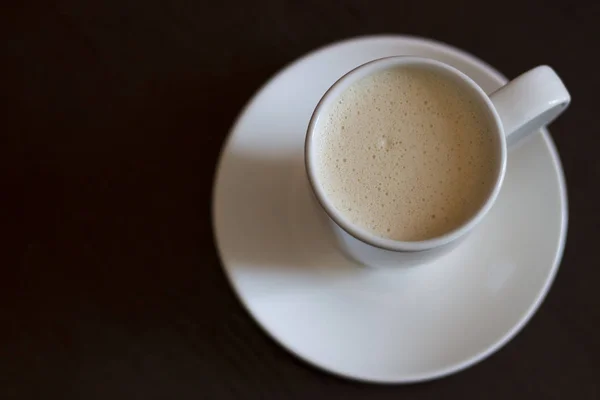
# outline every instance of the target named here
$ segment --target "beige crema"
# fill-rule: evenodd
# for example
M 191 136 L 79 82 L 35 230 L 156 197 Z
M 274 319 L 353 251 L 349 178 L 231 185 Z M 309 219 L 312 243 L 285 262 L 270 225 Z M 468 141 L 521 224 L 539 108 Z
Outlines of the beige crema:
M 395 67 L 371 75 L 356 82 L 341 94 L 318 121 L 315 132 L 317 180 L 334 206 L 353 223 L 378 236 L 401 241 L 416 241 L 432 238 L 448 232 L 461 225 L 480 209 L 490 192 L 494 183 L 497 157 L 489 118 L 464 89 L 450 79 L 432 71 L 409 67 Z

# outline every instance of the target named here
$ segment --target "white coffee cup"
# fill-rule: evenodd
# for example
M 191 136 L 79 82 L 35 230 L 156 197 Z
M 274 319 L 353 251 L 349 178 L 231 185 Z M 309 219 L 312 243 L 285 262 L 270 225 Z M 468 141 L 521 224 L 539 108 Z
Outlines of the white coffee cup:
M 549 66 L 539 66 L 521 75 L 490 95 L 486 94 L 472 79 L 453 67 L 435 60 L 409 56 L 397 56 L 375 60 L 362 65 L 347 73 L 331 86 L 321 99 L 313 113 L 308 127 L 305 144 L 305 166 L 312 190 L 317 200 L 329 218 L 341 250 L 349 257 L 364 265 L 378 267 L 394 267 L 420 264 L 431 260 L 445 253 L 454 247 L 485 218 L 498 196 L 505 175 L 508 147 L 533 132 L 548 124 L 564 111 L 570 102 L 570 95 L 558 75 Z M 461 225 L 446 234 L 420 241 L 403 242 L 377 236 L 350 222 L 348 218 L 333 206 L 316 179 L 315 144 L 314 138 L 317 120 L 328 108 L 332 101 L 336 100 L 348 87 L 362 78 L 383 70 L 400 66 L 420 67 L 439 72 L 452 79 L 458 84 L 466 87 L 491 115 L 494 122 L 492 126 L 492 134 L 497 135 L 497 150 L 499 162 L 492 191 L 479 211 Z

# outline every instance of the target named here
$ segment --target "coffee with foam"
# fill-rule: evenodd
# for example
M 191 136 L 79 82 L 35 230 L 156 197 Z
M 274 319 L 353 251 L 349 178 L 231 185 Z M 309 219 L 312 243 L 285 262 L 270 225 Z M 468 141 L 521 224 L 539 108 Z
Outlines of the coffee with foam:
M 314 133 L 316 180 L 333 206 L 352 223 L 378 236 L 401 241 L 415 241 L 429 239 L 449 232 L 463 224 L 481 208 L 493 187 L 497 172 L 497 144 L 492 133 L 493 123 L 482 107 L 465 88 L 450 78 L 431 70 L 408 66 L 400 66 L 377 72 L 354 83 L 335 99 L 317 122 Z

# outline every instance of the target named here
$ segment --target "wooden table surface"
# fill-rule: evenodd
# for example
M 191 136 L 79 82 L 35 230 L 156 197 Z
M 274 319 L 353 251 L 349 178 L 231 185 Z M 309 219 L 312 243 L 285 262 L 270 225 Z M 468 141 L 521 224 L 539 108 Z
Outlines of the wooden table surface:
M 598 2 L 505 1 L 492 4 L 481 1 L 295 1 L 89 0 L 5 1 L 0 11 L 0 185 L 1 272 L 0 279 L 0 399 L 436 399 L 448 397 L 486 399 L 600 399 L 600 263 L 598 255 L 600 232 L 600 133 L 597 128 L 599 87 L 600 7 Z M 567 245 L 560 271 L 548 297 L 530 323 L 514 340 L 486 361 L 451 377 L 423 384 L 379 386 L 351 382 L 322 373 L 300 362 L 267 338 L 240 305 L 226 281 L 213 243 L 210 216 L 212 183 L 218 154 L 234 119 L 253 92 L 280 68 L 311 50 L 342 38 L 375 33 L 399 33 L 431 37 L 470 51 L 510 77 L 544 62 L 556 68 L 573 94 L 571 109 L 550 128 L 563 162 L 568 187 L 570 218 Z

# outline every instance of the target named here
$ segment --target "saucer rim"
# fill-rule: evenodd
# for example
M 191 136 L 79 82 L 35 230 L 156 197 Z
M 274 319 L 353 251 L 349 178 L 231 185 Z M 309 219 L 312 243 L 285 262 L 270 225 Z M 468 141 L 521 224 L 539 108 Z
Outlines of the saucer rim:
M 304 356 L 272 334 L 252 310 L 248 303 L 242 296 L 229 269 L 225 266 L 224 257 L 217 233 L 216 208 L 217 189 L 224 157 L 236 130 L 256 100 L 268 86 L 301 62 L 337 47 L 364 41 L 383 40 L 399 40 L 412 42 L 421 45 L 434 46 L 478 65 L 494 78 L 504 84 L 508 82 L 507 78 L 491 65 L 466 51 L 441 41 L 412 35 L 381 34 L 357 36 L 337 41 L 318 47 L 295 59 L 285 65 L 258 87 L 240 110 L 226 137 L 220 150 L 212 184 L 211 209 L 211 222 L 216 249 L 223 271 L 236 297 L 258 327 L 276 344 L 303 362 L 319 370 L 337 377 L 363 383 L 388 385 L 417 383 L 435 380 L 460 372 L 481 362 L 499 350 L 514 338 L 528 323 L 544 301 L 554 281 L 564 254 L 568 228 L 568 197 L 563 166 L 555 144 L 550 135 L 548 128 L 544 127 L 539 131 L 546 145 L 556 173 L 561 209 L 559 238 L 552 267 L 549 269 L 545 283 L 535 299 L 517 323 L 494 344 L 460 363 L 427 373 L 409 375 L 396 379 L 367 378 L 330 369 Z

